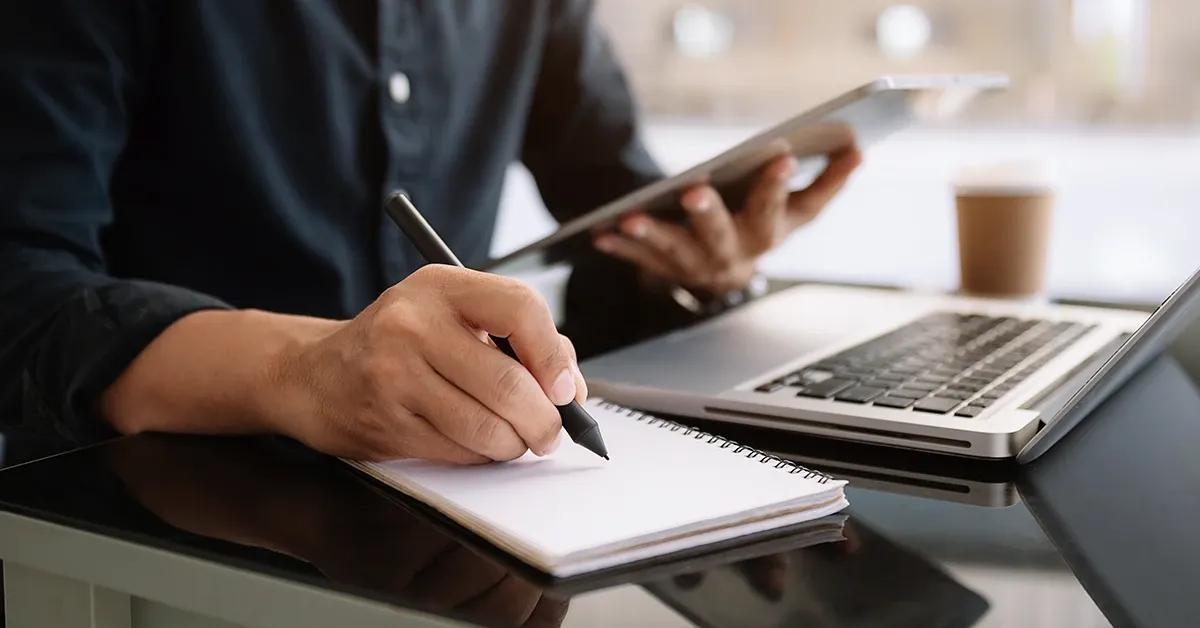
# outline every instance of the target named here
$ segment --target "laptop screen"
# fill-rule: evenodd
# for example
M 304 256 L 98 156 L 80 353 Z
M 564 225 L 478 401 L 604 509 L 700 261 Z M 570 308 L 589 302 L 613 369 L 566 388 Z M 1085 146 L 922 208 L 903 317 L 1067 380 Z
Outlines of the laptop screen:
M 1200 271 L 1197 271 L 1162 302 L 1150 317 L 1116 349 L 1048 421 L 1046 427 L 1030 441 L 1017 458 L 1020 463 L 1030 462 L 1046 451 L 1081 421 L 1142 366 L 1165 349 L 1185 330 L 1200 323 Z

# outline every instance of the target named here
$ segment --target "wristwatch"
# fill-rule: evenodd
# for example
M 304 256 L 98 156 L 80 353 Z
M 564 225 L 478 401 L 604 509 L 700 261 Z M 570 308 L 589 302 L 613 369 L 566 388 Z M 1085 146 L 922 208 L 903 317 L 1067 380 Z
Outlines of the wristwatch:
M 717 314 L 742 304 L 754 298 L 764 295 L 768 290 L 768 279 L 762 274 L 756 272 L 747 283 L 745 287 L 728 292 L 724 294 L 702 299 L 690 290 L 678 285 L 672 287 L 670 291 L 671 298 L 681 307 L 698 316 L 709 316 Z

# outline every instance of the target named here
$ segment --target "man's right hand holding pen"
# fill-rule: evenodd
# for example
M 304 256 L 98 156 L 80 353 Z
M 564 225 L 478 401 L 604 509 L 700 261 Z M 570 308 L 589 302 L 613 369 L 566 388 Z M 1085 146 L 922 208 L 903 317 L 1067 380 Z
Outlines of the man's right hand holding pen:
M 102 412 L 121 431 L 212 431 L 216 421 L 226 431 L 283 433 L 330 454 L 367 460 L 419 457 L 467 464 L 514 459 L 529 450 L 541 456 L 555 450 L 562 424 L 556 406 L 587 397 L 571 341 L 558 333 L 546 302 L 532 288 L 516 280 L 444 265 L 428 265 L 392 287 L 351 321 L 335 321 L 254 311 L 202 311 L 181 318 L 146 348 L 102 397 Z M 508 357 L 489 343 L 487 334 L 508 338 L 521 362 Z

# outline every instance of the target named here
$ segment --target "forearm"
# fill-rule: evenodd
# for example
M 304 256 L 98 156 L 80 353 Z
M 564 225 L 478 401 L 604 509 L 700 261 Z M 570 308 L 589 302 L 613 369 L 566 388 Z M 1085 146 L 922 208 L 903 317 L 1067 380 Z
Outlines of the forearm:
M 328 334 L 339 325 L 337 321 L 248 310 L 196 312 L 179 319 L 142 350 L 121 375 L 101 394 L 100 413 L 113 427 L 124 434 L 151 431 L 202 433 L 268 433 L 295 434 L 295 425 L 279 379 L 279 369 L 289 349 Z

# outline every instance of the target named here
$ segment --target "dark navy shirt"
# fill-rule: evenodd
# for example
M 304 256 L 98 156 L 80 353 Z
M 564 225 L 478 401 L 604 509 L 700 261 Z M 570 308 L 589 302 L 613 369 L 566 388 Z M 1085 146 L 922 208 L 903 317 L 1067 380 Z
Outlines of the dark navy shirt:
M 379 210 L 386 193 L 407 189 L 437 230 L 469 265 L 487 257 L 505 170 L 518 159 L 530 169 L 549 208 L 561 219 L 586 211 L 660 175 L 639 141 L 631 99 L 620 69 L 592 19 L 590 2 L 570 0 L 10 0 L 0 3 L 0 401 L 8 421 L 48 425 L 66 436 L 106 429 L 88 413 L 96 398 L 142 348 L 175 319 L 196 309 L 233 307 L 348 318 L 421 264 L 419 258 Z

